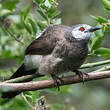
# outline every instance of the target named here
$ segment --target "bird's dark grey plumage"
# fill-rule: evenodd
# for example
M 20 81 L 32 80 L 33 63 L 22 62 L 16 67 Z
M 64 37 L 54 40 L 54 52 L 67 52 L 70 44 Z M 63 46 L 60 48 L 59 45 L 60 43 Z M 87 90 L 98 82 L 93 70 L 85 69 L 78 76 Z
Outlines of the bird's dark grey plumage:
M 58 74 L 62 74 L 60 73 L 71 71 L 75 71 L 77 74 L 79 68 L 84 62 L 88 54 L 88 43 L 89 39 L 93 32 L 91 32 L 99 29 L 97 28 L 92 28 L 91 26 L 84 24 L 81 24 L 71 27 L 63 25 L 54 25 L 47 28 L 41 35 L 41 36 L 34 41 L 26 48 L 25 55 L 26 55 L 24 64 L 19 68 L 11 78 L 14 78 L 33 73 L 37 72 L 36 71 L 40 73 L 50 74 L 57 84 L 57 79 L 55 79 L 59 77 L 54 77 Z M 10 98 L 15 96 L 19 93 L 11 92 L 5 92 L 7 93 L 3 93 L 2 97 L 5 98 Z M 12 95 L 9 94 L 14 94 Z M 37 58 L 38 56 L 38 60 Z

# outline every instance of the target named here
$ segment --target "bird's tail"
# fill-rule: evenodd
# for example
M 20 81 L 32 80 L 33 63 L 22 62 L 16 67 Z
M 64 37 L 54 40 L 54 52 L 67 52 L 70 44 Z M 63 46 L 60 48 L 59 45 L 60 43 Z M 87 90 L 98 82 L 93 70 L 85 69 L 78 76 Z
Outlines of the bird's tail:
M 25 67 L 23 63 L 18 69 L 10 78 L 11 79 L 12 79 L 23 76 L 32 74 L 36 73 L 36 69 L 31 70 L 27 71 L 26 72 Z M 2 94 L 2 98 L 12 98 L 21 93 L 22 92 L 3 92 Z M 27 80 L 30 81 L 32 80 Z

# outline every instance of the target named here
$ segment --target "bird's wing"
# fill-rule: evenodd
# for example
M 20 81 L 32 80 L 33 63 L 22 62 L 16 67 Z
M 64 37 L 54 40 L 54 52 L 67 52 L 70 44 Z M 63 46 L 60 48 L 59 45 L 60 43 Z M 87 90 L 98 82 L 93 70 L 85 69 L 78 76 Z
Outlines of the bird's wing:
M 27 55 L 47 55 L 51 53 L 55 47 L 57 43 L 57 41 L 65 39 L 64 35 L 68 28 L 69 28 L 68 26 L 60 25 L 53 25 L 55 26 L 51 26 L 46 29 L 39 38 L 38 38 L 34 41 L 26 48 L 25 53 Z

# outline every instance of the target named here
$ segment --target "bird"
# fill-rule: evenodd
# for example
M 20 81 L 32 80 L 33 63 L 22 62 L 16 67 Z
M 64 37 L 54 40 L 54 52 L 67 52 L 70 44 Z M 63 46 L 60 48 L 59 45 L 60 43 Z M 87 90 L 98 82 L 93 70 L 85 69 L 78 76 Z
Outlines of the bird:
M 22 76 L 28 75 L 33 73 L 35 74 L 39 73 L 43 73 L 46 75 L 50 75 L 54 81 L 55 82 L 55 86 L 59 88 L 59 80 L 62 81 L 60 77 L 57 76 L 65 72 L 67 73 L 70 71 L 74 72 L 79 75 L 80 79 L 81 77 L 83 81 L 84 79 L 84 74 L 83 72 L 79 70 L 80 66 L 83 64 L 86 59 L 88 55 L 88 43 L 91 36 L 93 35 L 94 31 L 98 30 L 101 28 L 99 27 L 95 27 L 85 24 L 78 24 L 73 26 L 61 25 L 54 25 L 50 26 L 44 30 L 42 34 L 37 38 L 26 48 L 25 53 L 25 58 L 24 62 L 18 69 L 11 77 L 10 79 L 16 78 Z M 2 98 L 12 98 L 19 94 L 21 92 L 6 92 L 2 93 Z

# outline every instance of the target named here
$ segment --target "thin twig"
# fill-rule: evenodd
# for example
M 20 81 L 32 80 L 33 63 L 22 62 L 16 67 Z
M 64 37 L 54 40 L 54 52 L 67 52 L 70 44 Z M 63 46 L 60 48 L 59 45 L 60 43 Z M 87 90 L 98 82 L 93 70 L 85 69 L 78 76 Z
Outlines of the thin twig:
M 46 76 L 42 74 L 30 74 L 32 75 L 28 75 L 16 78 L 9 80 L 3 81 L 6 83 L 13 83 L 11 82 L 15 83 L 28 81 L 38 77 Z
M 15 34 L 13 34 L 7 29 L 6 28 L 6 32 L 13 38 L 18 42 L 24 45 L 24 43 L 22 42 L 13 35 Z
M 105 66 L 95 71 L 96 72 L 104 71 L 109 70 L 110 70 L 110 65 L 106 66 Z
M 21 95 L 26 103 L 27 103 L 32 110 L 34 110 L 33 107 L 29 102 L 23 93 Z
M 0 20 L 0 26 L 4 28 L 7 33 L 18 42 L 24 45 L 24 43 L 22 42 L 13 35 L 15 34 L 13 34 L 4 26 L 3 21 L 4 20 Z
M 105 61 L 101 61 L 93 63 L 88 63 L 81 66 L 80 69 L 90 68 L 103 65 L 108 64 L 110 64 L 110 60 L 103 60 Z

